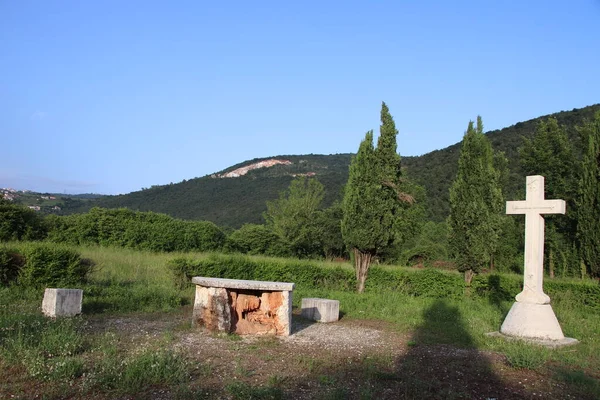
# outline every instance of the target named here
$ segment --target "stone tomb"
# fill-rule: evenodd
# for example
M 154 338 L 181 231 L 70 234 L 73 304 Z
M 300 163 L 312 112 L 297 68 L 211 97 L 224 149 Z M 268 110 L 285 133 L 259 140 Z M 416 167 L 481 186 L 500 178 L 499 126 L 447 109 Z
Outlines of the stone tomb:
M 241 280 L 217 278 L 195 277 L 191 280 L 196 286 L 196 290 L 192 322 L 194 326 L 202 326 L 211 331 L 219 331 L 244 335 L 252 334 L 256 335 L 267 334 L 288 336 L 291 332 L 292 292 L 294 288 L 294 283 Z
M 339 320 L 339 301 L 337 300 L 314 298 L 303 298 L 301 302 L 301 317 L 319 322 L 334 322 Z
M 82 304 L 83 290 L 79 289 L 46 288 L 42 304 L 42 311 L 44 315 L 51 317 L 62 317 L 60 316 L 71 317 L 80 314 L 82 310 Z

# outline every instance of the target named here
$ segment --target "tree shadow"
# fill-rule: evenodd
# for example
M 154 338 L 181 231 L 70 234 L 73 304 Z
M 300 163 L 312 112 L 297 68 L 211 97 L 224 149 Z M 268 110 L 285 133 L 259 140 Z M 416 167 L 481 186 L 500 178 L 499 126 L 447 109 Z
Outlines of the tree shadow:
M 301 315 L 297 314 L 298 315 L 294 314 L 292 315 L 292 319 L 291 334 L 293 335 L 298 333 L 308 328 L 312 325 L 318 323 L 318 322 L 304 318 Z
M 300 332 L 306 329 L 312 325 L 321 323 L 323 323 L 306 318 L 301 315 L 301 309 L 298 307 L 293 307 L 292 320 L 291 333 L 292 335 Z M 339 311 L 339 320 L 343 319 L 346 313 L 342 311 Z M 314 312 L 318 319 L 318 313 Z
M 396 361 L 396 374 L 405 378 L 403 388 L 407 398 L 455 398 L 490 399 L 523 398 L 524 394 L 513 388 L 508 387 L 494 372 L 489 356 L 478 351 L 474 340 L 468 331 L 458 308 L 447 304 L 445 300 L 438 300 L 423 312 L 424 322 L 414 333 L 409 343 L 409 349 L 405 355 Z
M 408 349 L 398 356 L 394 356 L 391 348 L 389 353 L 369 355 L 353 360 L 347 364 L 321 370 L 293 388 L 291 392 L 322 390 L 319 394 L 308 398 L 407 399 L 516 399 L 530 398 L 529 394 L 521 389 L 503 381 L 494 371 L 492 364 L 494 355 L 478 351 L 475 340 L 469 333 L 459 309 L 443 300 L 438 300 L 423 312 L 424 321 L 415 331 L 408 341 Z M 310 381 L 316 382 L 316 388 L 311 387 Z
M 514 299 L 514 295 L 513 295 L 504 288 L 502 287 L 501 283 L 500 276 L 496 275 L 488 275 L 488 287 L 490 292 L 487 297 L 490 304 L 496 307 L 502 314 L 502 321 L 507 316 L 510 307 L 506 305 L 506 300 Z

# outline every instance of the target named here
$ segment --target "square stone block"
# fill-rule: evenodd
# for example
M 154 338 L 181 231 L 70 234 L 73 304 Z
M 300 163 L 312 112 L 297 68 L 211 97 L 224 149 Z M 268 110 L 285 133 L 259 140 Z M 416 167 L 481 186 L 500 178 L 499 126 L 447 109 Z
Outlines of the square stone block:
M 303 298 L 301 302 L 301 313 L 302 317 L 319 322 L 334 322 L 339 320 L 339 301 L 337 300 L 314 298 Z
M 82 307 L 83 290 L 79 289 L 46 288 L 45 291 L 42 306 L 42 311 L 44 315 L 51 317 L 59 317 L 63 316 L 68 317 L 74 316 L 81 313 Z

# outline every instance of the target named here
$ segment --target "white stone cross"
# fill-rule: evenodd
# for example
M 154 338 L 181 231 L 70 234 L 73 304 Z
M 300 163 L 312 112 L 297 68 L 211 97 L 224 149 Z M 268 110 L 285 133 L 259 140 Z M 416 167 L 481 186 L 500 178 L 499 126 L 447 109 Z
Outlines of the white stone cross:
M 544 176 L 526 176 L 526 201 L 507 201 L 506 206 L 506 214 L 525 214 L 525 241 L 524 284 L 523 291 L 516 296 L 517 303 L 550 304 L 550 299 L 543 291 L 543 268 L 544 246 L 544 219 L 541 214 L 566 214 L 566 204 L 564 200 L 544 200 Z

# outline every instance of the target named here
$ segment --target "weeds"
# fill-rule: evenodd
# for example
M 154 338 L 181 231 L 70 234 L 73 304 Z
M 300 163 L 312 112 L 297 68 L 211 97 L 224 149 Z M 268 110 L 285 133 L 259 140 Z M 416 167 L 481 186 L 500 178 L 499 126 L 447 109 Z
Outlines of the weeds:
M 516 369 L 525 369 L 534 370 L 538 369 L 544 365 L 548 358 L 549 350 L 543 347 L 526 343 L 522 341 L 515 341 L 507 344 L 504 351 L 508 362 L 510 366 Z
M 283 392 L 280 388 L 268 386 L 266 387 L 257 387 L 241 382 L 234 382 L 226 385 L 226 391 L 236 400 L 276 400 L 283 399 Z

